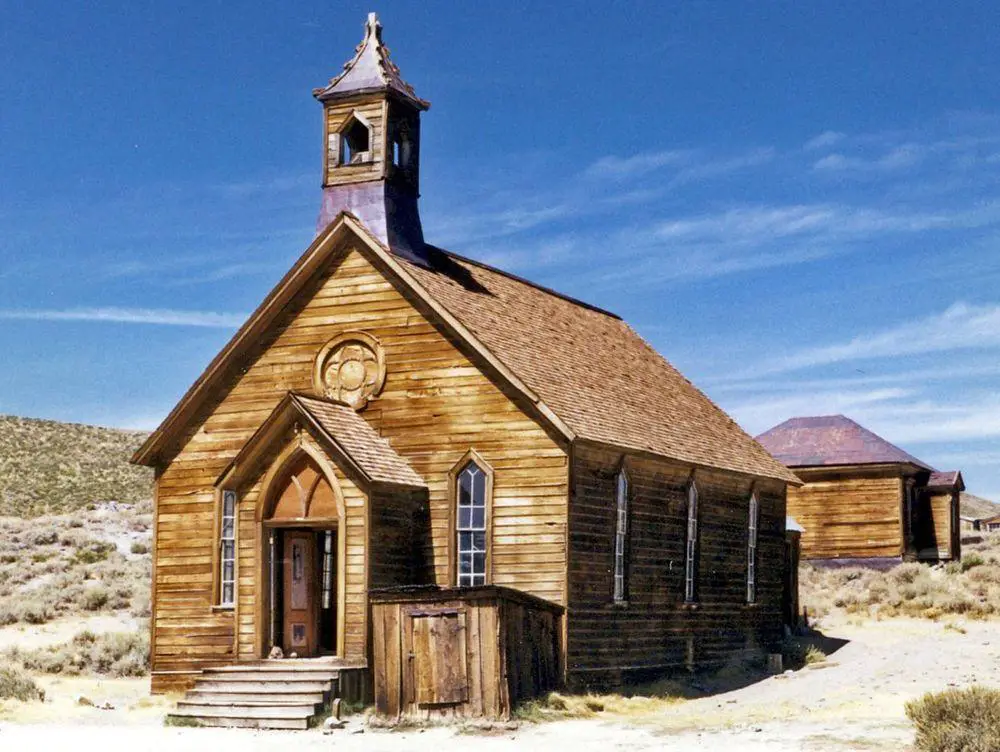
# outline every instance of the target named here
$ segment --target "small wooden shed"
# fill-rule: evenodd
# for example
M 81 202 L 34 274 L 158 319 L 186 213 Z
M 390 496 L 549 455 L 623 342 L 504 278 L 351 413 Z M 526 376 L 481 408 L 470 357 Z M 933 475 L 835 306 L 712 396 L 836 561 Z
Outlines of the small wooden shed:
M 377 713 L 385 717 L 482 717 L 507 720 L 516 703 L 557 687 L 561 673 L 559 640 L 563 607 L 516 590 L 498 586 L 470 587 L 404 587 L 371 592 L 375 704 Z

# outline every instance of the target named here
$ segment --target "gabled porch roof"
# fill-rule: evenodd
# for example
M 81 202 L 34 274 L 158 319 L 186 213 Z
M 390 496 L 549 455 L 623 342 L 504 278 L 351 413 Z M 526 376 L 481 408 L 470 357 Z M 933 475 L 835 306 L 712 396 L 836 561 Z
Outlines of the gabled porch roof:
M 218 486 L 240 482 L 246 475 L 254 470 L 260 456 L 297 421 L 319 442 L 338 466 L 359 485 L 369 488 L 374 485 L 426 488 L 426 481 L 353 409 L 344 405 L 292 392 L 288 392 L 216 481 Z

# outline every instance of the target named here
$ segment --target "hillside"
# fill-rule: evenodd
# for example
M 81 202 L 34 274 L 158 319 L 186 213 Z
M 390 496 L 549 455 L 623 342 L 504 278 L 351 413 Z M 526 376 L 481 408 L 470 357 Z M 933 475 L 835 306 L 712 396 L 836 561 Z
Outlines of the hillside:
M 1000 514 L 1000 504 L 972 494 L 962 492 L 960 498 L 960 514 L 964 517 L 970 517 L 974 519 L 980 519 L 994 516 Z
M 130 465 L 127 460 L 145 438 L 146 433 L 9 416 L 0 416 L 0 516 L 30 517 L 68 512 L 104 501 L 135 503 L 149 499 L 151 495 L 151 473 L 146 469 Z

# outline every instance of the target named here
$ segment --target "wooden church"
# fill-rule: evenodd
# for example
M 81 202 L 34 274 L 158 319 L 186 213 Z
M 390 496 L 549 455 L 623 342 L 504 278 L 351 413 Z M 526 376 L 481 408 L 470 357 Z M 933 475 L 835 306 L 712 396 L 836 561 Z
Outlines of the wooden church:
M 317 237 L 135 455 L 134 461 L 155 469 L 155 541 L 152 630 L 152 690 L 192 689 L 177 711 L 212 723 L 300 727 L 332 691 L 372 697 L 383 714 L 507 716 L 517 700 L 550 687 L 609 685 L 722 662 L 767 648 L 782 636 L 786 487 L 799 481 L 616 315 L 425 242 L 418 211 L 421 116 L 429 106 L 402 78 L 382 42 L 381 25 L 371 14 L 361 43 L 341 74 L 313 93 L 323 108 L 323 187 Z

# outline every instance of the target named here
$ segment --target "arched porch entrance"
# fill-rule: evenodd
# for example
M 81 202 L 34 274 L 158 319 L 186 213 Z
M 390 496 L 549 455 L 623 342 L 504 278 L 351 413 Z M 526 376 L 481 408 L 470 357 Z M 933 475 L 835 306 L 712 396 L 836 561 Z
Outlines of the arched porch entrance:
M 344 575 L 345 569 L 344 502 L 336 475 L 325 457 L 307 443 L 291 446 L 274 462 L 264 481 L 257 515 L 261 533 L 262 593 L 259 654 L 266 657 L 274 647 L 280 647 L 286 657 L 342 656 L 344 641 Z

